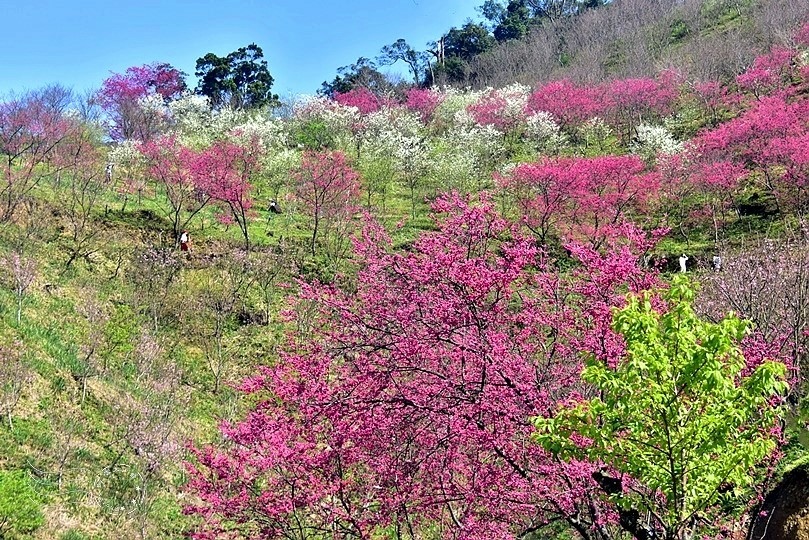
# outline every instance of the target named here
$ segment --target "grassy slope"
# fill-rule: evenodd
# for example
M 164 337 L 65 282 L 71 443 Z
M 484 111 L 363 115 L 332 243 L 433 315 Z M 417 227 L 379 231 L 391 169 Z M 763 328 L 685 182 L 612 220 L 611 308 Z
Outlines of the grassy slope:
M 8 287 L 0 287 L 0 343 L 7 356 L 20 349 L 24 391 L 12 414 L 13 426 L 0 421 L 0 470 L 28 470 L 44 522 L 33 537 L 73 539 L 94 538 L 181 537 L 188 520 L 181 515 L 183 473 L 177 460 L 160 464 L 159 472 L 149 476 L 148 456 L 136 452 L 129 431 L 144 408 L 153 413 L 169 402 L 170 410 L 160 418 L 168 427 L 166 435 L 174 445 L 216 440 L 218 419 L 234 418 L 250 404 L 226 384 L 213 393 L 214 379 L 198 334 L 211 323 L 202 300 L 222 282 L 220 261 L 238 250 L 242 239 L 237 227 L 217 224 L 213 210 L 206 210 L 190 230 L 195 252 L 180 260 L 180 270 L 158 306 L 161 316 L 155 332 L 153 314 L 143 290 L 144 276 L 137 278 L 134 257 L 150 246 L 171 246 L 170 228 L 153 200 L 133 201 L 110 196 L 97 207 L 93 217 L 93 252 L 65 269 L 69 240 L 62 204 L 65 193 L 44 183 L 35 195 L 42 204 L 35 224 L 27 228 L 22 222 L 0 228 L 0 256 L 23 242 L 25 256 L 36 260 L 39 275 L 25 298 L 21 323 L 16 322 L 16 300 Z M 228 315 L 222 341 L 228 361 L 223 380 L 236 381 L 256 365 L 275 362 L 275 349 L 284 330 L 277 313 L 286 306 L 288 290 L 271 286 L 268 306 L 255 286 L 244 295 L 244 305 Z M 250 226 L 250 236 L 263 259 L 277 258 L 283 269 L 276 282 L 290 281 L 299 269 L 307 277 L 332 277 L 338 266 L 324 256 L 312 259 L 305 254 L 309 232 L 306 218 L 288 207 L 283 215 L 268 215 L 262 207 Z M 403 246 L 431 224 L 421 203 L 416 220 L 407 220 L 411 208 L 407 192 L 398 186 L 386 201 L 386 212 L 379 217 L 392 232 L 395 245 Z M 675 230 L 658 246 L 657 255 L 670 257 L 684 251 L 707 259 L 715 248 L 712 229 L 691 229 L 684 235 Z M 724 245 L 739 245 L 760 234 L 777 235 L 790 225 L 771 216 L 732 219 L 724 231 Z M 148 329 L 161 345 L 160 365 L 146 369 L 139 365 L 138 339 Z M 255 314 L 267 309 L 270 321 L 238 321 L 237 311 Z M 181 369 L 175 384 L 160 389 L 160 382 L 174 378 L 164 370 L 175 365 Z M 102 305 L 103 317 L 88 321 L 88 303 Z M 726 30 L 742 21 L 729 16 L 719 24 Z M 99 344 L 87 366 L 88 343 Z M 681 128 L 684 135 L 697 130 L 685 120 Z M 284 243 L 293 247 L 280 255 L 276 247 Z M 148 487 L 149 495 L 143 499 L 138 487 Z M 260 200 L 268 199 L 259 186 Z
M 45 520 L 35 538 L 113 538 L 144 537 L 180 537 L 187 521 L 180 512 L 183 473 L 177 462 L 163 464 L 159 473 L 144 483 L 148 461 L 135 452 L 126 424 L 156 398 L 152 376 L 139 371 L 137 345 L 142 330 L 152 330 L 151 312 L 142 289 L 144 280 L 135 280 L 133 257 L 151 245 L 171 245 L 170 226 L 153 200 L 127 201 L 111 196 L 98 204 L 93 214 L 91 253 L 66 267 L 70 242 L 68 222 L 62 205 L 67 194 L 44 181 L 35 196 L 41 205 L 34 225 L 10 223 L 0 233 L 0 256 L 23 244 L 25 258 L 36 260 L 37 278 L 24 296 L 21 323 L 16 322 L 16 298 L 9 288 L 0 288 L 0 344 L 8 347 L 3 351 L 21 350 L 21 372 L 26 375 L 22 393 L 11 415 L 14 423 L 0 422 L 0 470 L 28 470 Z M 252 372 L 252 366 L 274 362 L 274 351 L 283 330 L 276 313 L 286 305 L 287 289 L 272 288 L 269 307 L 255 288 L 243 293 L 249 311 L 270 310 L 270 324 L 236 322 L 233 313 L 227 319 L 223 342 L 229 359 L 219 392 L 212 392 L 213 378 L 201 346 L 189 328 L 205 326 L 209 320 L 194 319 L 197 304 L 219 280 L 217 261 L 241 250 L 241 234 L 236 226 L 225 227 L 216 221 L 213 209 L 206 209 L 192 227 L 193 253 L 180 259 L 180 270 L 160 308 L 164 310 L 156 336 L 163 347 L 162 359 L 181 370 L 177 386 L 156 399 L 173 399 L 169 435 L 175 445 L 216 440 L 218 420 L 235 417 L 248 400 L 237 401 L 229 384 Z M 273 248 L 283 242 L 303 248 L 309 236 L 306 218 L 291 211 L 275 216 L 262 211 L 250 222 L 250 236 L 257 252 L 272 258 Z M 388 215 L 378 217 L 390 225 L 403 219 L 409 212 L 409 198 L 398 191 L 387 200 Z M 397 243 L 407 243 L 421 228 L 431 226 L 428 219 L 421 217 L 394 231 Z M 298 254 L 302 267 L 325 277 L 333 274 L 330 260 L 319 257 L 312 261 Z M 139 484 L 159 495 L 139 502 Z M 98 318 L 89 313 L 95 304 L 105 313 Z M 295 276 L 282 272 L 277 281 L 289 281 Z M 93 343 L 97 346 L 89 362 L 84 361 Z
M 59 193 L 45 185 L 38 195 L 43 204 L 38 231 L 25 245 L 25 256 L 37 260 L 38 276 L 24 300 L 21 324 L 16 323 L 15 298 L 8 289 L 0 288 L 0 344 L 23 343 L 22 363 L 29 375 L 20 401 L 13 412 L 13 427 L 0 422 L 0 469 L 30 471 L 43 506 L 44 524 L 34 536 L 38 538 L 84 538 L 139 537 L 179 537 L 187 523 L 180 510 L 183 473 L 177 463 L 162 463 L 159 473 L 143 482 L 147 465 L 127 437 L 127 419 L 156 400 L 169 399 L 174 413 L 163 419 L 170 427 L 168 435 L 176 446 L 190 440 L 201 442 L 217 440 L 217 421 L 238 416 L 250 400 L 237 400 L 235 391 L 226 384 L 213 393 L 214 379 L 194 330 L 210 323 L 210 319 L 199 319 L 199 299 L 211 294 L 221 276 L 217 261 L 239 251 L 242 238 L 237 228 L 217 224 L 212 211 L 207 209 L 191 230 L 194 252 L 180 259 L 180 270 L 159 308 L 163 310 L 156 333 L 142 276 L 137 279 L 133 257 L 154 243 L 170 244 L 168 226 L 154 202 L 144 200 L 140 206 L 130 203 L 123 212 L 119 201 L 112 197 L 97 206 L 93 226 L 99 233 L 93 241 L 93 253 L 66 268 L 68 238 L 59 209 Z M 256 288 L 244 293 L 244 309 L 254 313 L 269 307 L 270 324 L 238 323 L 232 315 L 228 320 L 223 342 L 228 360 L 224 381 L 235 381 L 251 372 L 255 365 L 275 362 L 274 350 L 284 329 L 276 314 L 286 306 L 287 290 L 271 289 L 270 306 L 265 306 Z M 299 269 L 313 276 L 333 276 L 330 260 L 318 257 L 314 260 L 304 254 L 308 233 L 305 217 L 289 211 L 273 217 L 261 211 L 249 228 L 256 250 L 264 258 L 276 256 L 272 248 L 285 240 L 300 247 L 295 256 Z M 169 392 L 154 391 L 154 376 L 138 368 L 138 339 L 143 330 L 150 330 L 162 344 L 164 362 L 180 367 L 179 381 Z M 423 206 L 417 220 L 408 222 L 409 198 L 402 190 L 389 197 L 387 214 L 381 217 L 393 234 L 396 245 L 404 245 L 430 224 Z M 742 242 L 753 229 L 770 225 L 745 219 L 728 228 L 730 242 Z M 27 231 L 19 223 L 3 230 L 0 252 L 8 252 Z M 712 248 L 711 231 L 690 231 L 689 252 Z M 673 234 L 660 245 L 664 253 L 678 253 L 687 243 Z M 138 502 L 138 485 L 145 485 L 157 496 Z M 88 313 L 88 303 L 103 306 L 104 317 L 94 319 Z M 98 345 L 90 363 L 84 361 L 90 342 Z M 290 272 L 278 276 L 278 283 L 295 277 Z M 408 224 L 399 228 L 394 225 L 403 220 Z

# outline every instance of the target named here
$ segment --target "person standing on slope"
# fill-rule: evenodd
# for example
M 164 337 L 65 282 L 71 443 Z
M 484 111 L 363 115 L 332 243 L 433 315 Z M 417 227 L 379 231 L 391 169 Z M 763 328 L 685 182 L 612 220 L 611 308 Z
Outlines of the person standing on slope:
M 190 237 L 187 231 L 184 230 L 181 234 L 179 239 L 181 251 L 188 252 L 190 251 Z

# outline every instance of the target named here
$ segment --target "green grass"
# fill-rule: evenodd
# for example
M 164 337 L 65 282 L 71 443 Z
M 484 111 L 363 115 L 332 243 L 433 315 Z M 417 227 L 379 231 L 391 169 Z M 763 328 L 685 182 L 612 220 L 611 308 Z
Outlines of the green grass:
M 219 421 L 237 418 L 261 396 L 242 396 L 226 383 L 218 393 L 212 393 L 213 379 L 199 341 L 211 319 L 205 310 L 217 284 L 217 271 L 235 271 L 228 257 L 241 251 L 243 240 L 237 225 L 226 227 L 216 221 L 216 207 L 206 207 L 189 226 L 194 252 L 180 258 L 180 272 L 157 307 L 163 312 L 155 332 L 143 286 L 149 275 L 136 278 L 133 256 L 151 246 L 173 248 L 174 242 L 161 198 L 134 200 L 106 193 L 92 213 L 94 233 L 89 249 L 95 253 L 65 268 L 71 246 L 62 206 L 67 192 L 44 181 L 34 194 L 43 204 L 40 227 L 25 243 L 25 254 L 37 260 L 39 275 L 24 304 L 21 325 L 15 322 L 14 295 L 0 286 L 0 341 L 19 340 L 25 345 L 24 364 L 36 374 L 13 415 L 14 429 L 0 423 L 0 470 L 26 470 L 37 477 L 45 511 L 68 514 L 74 522 L 63 530 L 45 529 L 39 538 L 85 539 L 110 537 L 108 532 L 131 526 L 122 516 L 139 510 L 131 506 L 132 494 L 144 466 L 126 438 L 126 425 L 121 425 L 120 410 L 129 402 L 146 407 L 156 385 L 142 363 L 137 345 L 143 331 L 151 333 L 162 349 L 160 359 L 179 368 L 177 438 L 182 443 L 191 440 L 201 443 L 220 440 Z M 285 213 L 276 215 L 266 212 L 267 195 L 260 195 L 248 229 L 255 256 L 267 259 L 290 257 L 288 270 L 278 276 L 278 284 L 295 278 L 329 280 L 355 270 L 350 262 L 329 255 L 320 245 L 314 258 L 309 254 L 310 222 L 281 191 L 280 198 Z M 225 340 L 229 384 L 253 372 L 256 366 L 276 364 L 286 326 L 278 314 L 294 300 L 294 289 L 273 287 L 269 302 L 270 324 L 240 323 L 236 313 L 260 314 L 268 307 L 258 289 L 243 295 L 226 324 Z M 389 231 L 394 249 L 407 250 L 422 232 L 436 230 L 425 198 L 441 186 L 425 185 L 421 190 L 413 219 L 409 191 L 402 184 L 392 183 L 384 199 L 375 193 L 369 212 Z M 147 513 L 147 529 L 152 537 L 181 538 L 189 520 L 181 513 L 177 495 L 184 477 L 177 457 L 151 486 L 158 494 Z M 763 235 L 783 235 L 795 225 L 778 217 L 745 217 L 731 219 L 722 229 L 723 246 L 737 247 Z M 689 227 L 687 240 L 673 231 L 655 248 L 655 256 L 670 256 L 684 252 L 707 256 L 715 251 L 712 227 Z M 85 342 L 94 330 L 100 331 L 104 345 L 96 354 L 98 365 L 89 379 L 87 397 L 80 401 Z M 26 233 L 18 222 L 0 231 L 0 255 L 12 250 Z M 601 155 L 607 152 L 623 152 L 619 138 L 613 136 L 600 148 L 569 147 L 565 155 Z M 103 305 L 108 317 L 94 328 L 82 315 L 82 306 L 89 298 Z M 548 246 L 561 272 L 575 265 L 557 242 Z M 683 116 L 679 129 L 686 135 L 699 129 L 698 116 Z M 506 216 L 516 217 L 516 208 L 503 197 L 493 199 Z M 511 150 L 521 162 L 536 159 L 535 154 L 515 144 Z M 57 479 L 61 460 L 65 461 L 60 489 Z M 269 186 L 259 185 L 256 193 L 270 193 Z M 289 253 L 277 253 L 281 244 L 289 246 Z M 362 226 L 359 211 L 353 225 Z M 620 60 L 621 47 L 616 47 L 616 62 Z M 564 530 L 559 530 L 556 538 L 566 538 Z

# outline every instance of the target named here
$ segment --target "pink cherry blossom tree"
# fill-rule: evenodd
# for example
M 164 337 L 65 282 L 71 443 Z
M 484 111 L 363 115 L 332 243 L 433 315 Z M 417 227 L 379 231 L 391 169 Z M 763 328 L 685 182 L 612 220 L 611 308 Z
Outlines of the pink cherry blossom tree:
M 519 165 L 511 174 L 499 178 L 499 186 L 516 201 L 525 225 L 545 244 L 551 232 L 565 240 L 583 241 L 594 248 L 601 248 L 609 239 L 622 236 L 625 231 L 624 226 L 645 208 L 645 204 L 656 197 L 659 191 L 660 179 L 656 172 L 647 170 L 643 161 L 636 156 L 603 156 L 592 158 L 568 158 L 548 159 L 535 163 Z
M 518 128 L 526 121 L 526 108 L 529 97 L 529 88 L 519 84 L 514 84 L 500 89 L 485 92 L 478 101 L 468 106 L 467 110 L 478 124 L 485 126 L 492 126 L 500 132 L 513 138 L 519 135 Z
M 173 135 L 142 143 L 139 148 L 147 162 L 148 174 L 160 187 L 158 195 L 162 195 L 163 212 L 172 225 L 172 232 L 175 245 L 178 245 L 180 234 L 200 211 L 210 202 L 212 197 L 208 185 L 199 184 L 200 176 L 193 173 L 200 156 L 191 149 L 183 146 Z
M 695 159 L 711 163 L 725 161 L 739 165 L 760 178 L 759 187 L 765 192 L 773 195 L 781 211 L 802 214 L 809 205 L 807 150 L 809 127 L 809 100 L 802 96 L 791 97 L 788 92 L 761 97 L 739 116 L 699 135 L 690 144 Z
M 303 154 L 300 168 L 294 172 L 294 196 L 310 220 L 312 228 L 310 243 L 311 254 L 315 256 L 318 237 L 328 229 L 349 222 L 356 210 L 356 206 L 359 196 L 359 175 L 349 165 L 344 154 L 340 152 L 317 152 L 309 151 Z
M 584 462 L 561 464 L 528 440 L 532 428 L 528 418 L 553 409 L 558 401 L 575 397 L 582 350 L 594 351 L 601 358 L 618 359 L 622 346 L 609 329 L 611 306 L 622 303 L 624 291 L 649 287 L 654 280 L 639 269 L 628 246 L 605 256 L 583 246 L 570 247 L 583 266 L 564 277 L 555 272 L 533 242 L 495 212 L 488 199 L 476 205 L 456 197 L 439 198 L 433 209 L 446 217 L 436 222 L 437 231 L 419 237 L 408 252 L 395 252 L 380 226 L 370 222 L 354 245 L 360 269 L 356 284 L 344 290 L 317 284 L 301 284 L 300 302 L 289 314 L 301 332 L 291 334 L 278 363 L 244 382 L 241 389 L 253 395 L 256 405 L 240 422 L 223 424 L 224 446 L 193 449 L 197 459 L 188 466 L 196 501 L 186 511 L 204 518 L 194 538 L 215 538 L 229 534 L 250 538 L 331 535 L 340 538 L 366 538 L 385 528 L 402 537 L 419 537 L 428 532 L 444 538 L 511 539 L 536 531 L 551 522 L 563 519 L 585 539 L 606 539 L 615 517 L 595 496 L 594 467 Z
M 165 101 L 179 97 L 186 88 L 183 73 L 167 63 L 156 63 L 130 67 L 122 74 L 114 73 L 102 83 L 102 87 L 97 94 L 97 100 L 112 120 L 111 137 L 116 140 L 136 139 L 142 141 L 146 141 L 156 136 L 165 126 L 166 117 L 161 107 Z
M 601 89 L 587 86 L 578 85 L 566 79 L 557 81 L 552 81 L 535 89 L 529 99 L 527 107 L 530 113 L 545 111 L 553 115 L 564 129 L 577 127 L 593 117 L 603 115 L 606 108 Z
M 443 100 L 444 98 L 443 94 L 432 89 L 412 88 L 407 91 L 405 105 L 409 110 L 420 113 L 423 122 L 427 124 L 431 121 L 434 111 Z
M 691 84 L 691 94 L 705 114 L 705 123 L 714 128 L 719 122 L 721 117 L 727 114 L 734 109 L 737 104 L 738 96 L 729 92 L 728 87 L 717 81 L 704 81 Z
M 781 47 L 774 47 L 770 52 L 756 58 L 752 66 L 736 78 L 736 82 L 741 90 L 749 92 L 757 99 L 761 97 L 783 89 L 787 85 L 783 84 L 789 81 L 793 73 L 793 67 L 797 54 L 797 50 Z
M 248 220 L 251 216 L 253 203 L 251 179 L 256 175 L 260 166 L 261 146 L 258 140 L 254 139 L 243 144 L 238 144 L 228 141 L 217 141 L 201 153 L 191 166 L 196 185 L 207 187 L 208 193 L 213 199 L 226 207 L 242 233 L 246 250 L 250 250 L 250 241 L 248 229 Z
M 656 119 L 669 113 L 678 96 L 677 83 L 676 77 L 672 73 L 664 72 L 656 79 L 622 79 L 613 81 L 603 86 L 603 93 L 607 110 L 607 116 L 619 129 L 625 141 L 629 141 L 635 133 L 635 128 L 645 120 Z
M 59 171 L 53 162 L 58 145 L 79 125 L 74 121 L 66 118 L 61 107 L 53 102 L 51 88 L 32 92 L 0 102 L 0 157 L 0 223 L 11 219 L 16 209 L 40 183 L 43 178 Z
M 336 93 L 333 100 L 344 106 L 355 107 L 359 110 L 360 114 L 365 115 L 379 110 L 382 106 L 386 104 L 386 100 L 379 97 L 366 87 L 358 87 L 343 93 Z

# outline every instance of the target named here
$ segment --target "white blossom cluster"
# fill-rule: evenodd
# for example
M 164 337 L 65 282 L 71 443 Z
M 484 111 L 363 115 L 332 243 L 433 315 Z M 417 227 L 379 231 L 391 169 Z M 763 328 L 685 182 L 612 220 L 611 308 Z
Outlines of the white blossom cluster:
M 518 83 L 513 83 L 496 91 L 497 95 L 506 101 L 506 111 L 509 116 L 520 117 L 524 114 L 532 89 L 529 86 Z
M 143 157 L 136 147 L 137 142 L 133 140 L 125 140 L 112 147 L 108 154 L 107 158 L 108 162 L 116 167 L 130 167 L 140 165 L 143 161 Z
M 436 141 L 432 149 L 429 173 L 433 187 L 437 192 L 450 191 L 457 191 L 463 193 L 471 191 L 481 179 L 476 172 L 477 164 L 473 154 L 464 152 L 455 154 L 452 148 L 445 147 L 446 139 Z
M 496 170 L 498 175 L 506 177 L 512 175 L 517 167 L 519 163 L 510 162 L 506 162 L 499 166 Z
M 504 126 L 512 128 L 522 123 L 525 116 L 526 105 L 527 106 L 531 91 L 530 87 L 519 83 L 514 83 L 505 87 L 496 90 L 488 89 L 482 99 L 489 97 L 496 99 L 501 99 L 505 104 L 499 115 L 502 117 Z
M 434 121 L 441 126 L 448 127 L 455 125 L 456 119 L 456 114 L 463 111 L 462 119 L 467 114 L 466 110 L 468 106 L 479 101 L 483 93 L 482 91 L 464 90 L 460 90 L 450 87 L 444 87 L 439 91 L 444 97 L 440 104 L 436 108 L 433 115 Z
M 169 103 L 169 108 L 175 123 L 182 129 L 189 128 L 199 128 L 203 122 L 208 123 L 211 121 L 213 115 L 209 101 L 207 97 L 189 93 Z
M 524 133 L 527 139 L 531 141 L 541 152 L 551 154 L 556 154 L 567 145 L 567 137 L 561 130 L 559 125 L 551 114 L 545 111 L 537 111 L 526 118 Z
M 118 190 L 127 193 L 142 192 L 146 187 L 146 181 L 142 174 L 142 168 L 146 165 L 146 160 L 137 147 L 139 143 L 136 141 L 128 139 L 118 143 L 113 146 L 108 153 L 107 158 L 107 163 L 113 167 L 107 171 L 115 181 Z
M 243 143 L 257 139 L 261 145 L 266 150 L 284 147 L 288 140 L 285 123 L 278 119 L 269 118 L 265 116 L 253 116 L 245 122 L 235 126 L 228 133 L 228 138 L 237 143 Z
M 635 154 L 642 157 L 647 160 L 652 160 L 659 155 L 673 155 L 682 151 L 683 147 L 682 143 L 678 142 L 666 127 L 659 125 L 640 124 L 636 130 L 636 135 L 630 146 L 630 150 Z
M 187 94 L 170 103 L 169 107 L 173 121 L 175 134 L 183 144 L 194 147 L 205 147 L 215 140 L 222 138 L 235 127 L 249 120 L 250 114 L 244 111 L 229 108 L 225 108 L 215 111 L 211 108 L 207 98 L 192 94 Z
M 166 108 L 164 100 L 160 94 L 155 93 L 151 93 L 143 96 L 138 99 L 138 104 L 141 110 L 146 114 L 162 115 L 166 113 Z
M 405 136 L 412 137 L 421 136 L 424 127 L 418 114 L 403 107 L 384 107 L 379 110 L 368 115 L 365 124 L 365 131 L 366 137 L 387 132 L 395 132 Z
M 360 112 L 356 107 L 343 105 L 323 96 L 303 96 L 293 104 L 293 121 L 304 123 L 313 120 L 320 120 L 332 131 L 350 131 L 360 119 Z
M 470 129 L 478 125 L 471 113 L 466 108 L 455 112 L 452 118 L 452 122 L 448 126 L 448 130 L 459 129 Z
M 423 125 L 418 114 L 401 107 L 383 108 L 367 116 L 363 136 L 363 144 L 365 151 L 373 155 L 392 157 L 397 171 L 406 174 L 421 175 L 428 165 L 428 151 L 423 133 Z
M 268 117 L 264 111 L 248 111 L 227 107 L 217 110 L 211 108 L 209 100 L 205 97 L 189 93 L 170 103 L 169 108 L 173 122 L 174 132 L 183 144 L 199 148 L 210 145 L 213 141 L 226 138 L 238 141 L 248 137 L 258 137 L 265 147 L 269 148 L 284 144 L 286 140 L 284 125 L 281 121 Z
M 338 147 L 345 148 L 352 147 L 356 143 L 355 134 L 361 127 L 361 114 L 356 107 L 343 105 L 327 98 L 320 96 L 302 96 L 293 104 L 292 117 L 288 128 L 293 132 L 311 122 L 319 122 L 327 130 L 333 141 Z
M 187 94 L 169 104 L 174 126 L 174 132 L 183 144 L 191 146 L 203 146 L 211 142 L 215 137 L 213 126 L 213 112 L 206 97 L 191 94 Z
M 464 192 L 480 188 L 482 183 L 490 179 L 492 169 L 502 158 L 505 153 L 503 137 L 493 126 L 483 126 L 475 124 L 458 123 L 434 142 L 431 160 L 433 180 L 439 190 L 456 190 Z

